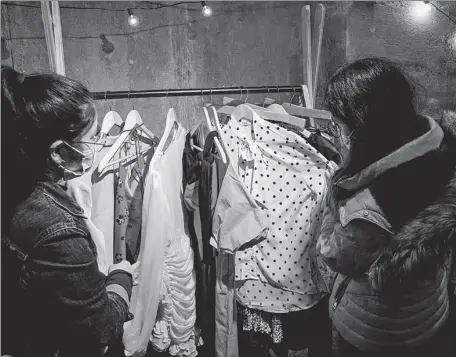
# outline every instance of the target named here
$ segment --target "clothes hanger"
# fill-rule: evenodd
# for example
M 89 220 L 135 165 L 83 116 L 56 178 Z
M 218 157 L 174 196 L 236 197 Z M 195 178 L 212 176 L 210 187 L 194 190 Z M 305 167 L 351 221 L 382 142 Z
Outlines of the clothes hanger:
M 163 134 L 156 148 L 156 151 L 161 152 L 163 152 L 163 150 L 166 144 L 173 129 L 175 129 L 174 132 L 172 140 L 174 140 L 177 133 L 177 132 L 181 126 L 180 125 L 177 121 L 176 113 L 174 108 L 170 108 L 168 111 L 166 121 L 165 129 Z M 159 155 L 153 155 L 150 164 L 152 166 L 156 160 L 158 156 Z
M 248 93 L 244 103 L 239 105 L 234 108 L 230 106 L 225 106 L 217 110 L 218 113 L 227 114 L 233 117 L 236 109 L 238 109 L 237 115 L 242 114 L 247 115 L 247 119 L 252 117 L 249 111 L 246 111 L 245 107 L 249 108 L 255 111 L 257 115 L 258 115 L 264 119 L 271 121 L 277 121 L 287 123 L 291 125 L 297 126 L 298 128 L 305 129 L 306 121 L 301 118 L 295 117 L 288 114 L 278 113 L 271 111 L 266 108 L 261 107 L 251 104 L 246 103 L 248 97 Z M 309 136 L 310 136 L 310 132 L 307 132 Z M 242 95 L 242 89 L 241 91 L 241 97 Z
M 126 160 L 127 156 L 122 158 L 118 160 L 112 160 L 114 156 L 129 138 L 133 131 L 139 129 L 145 133 L 152 141 L 153 143 L 158 144 L 159 140 L 150 130 L 145 127 L 140 115 L 134 108 L 129 113 L 126 119 L 121 133 L 110 149 L 109 149 L 100 162 L 98 166 L 98 172 L 101 173 L 105 170 L 105 168 L 113 165 L 119 162 Z M 130 155 L 128 157 L 133 157 L 138 154 Z M 143 151 L 151 150 L 149 148 Z
M 121 127 L 124 125 L 124 122 L 119 114 L 115 111 L 113 111 L 111 107 L 107 101 L 107 90 L 105 93 L 105 100 L 109 107 L 109 109 L 108 113 L 104 116 L 100 132 L 101 135 L 107 136 L 114 125 Z
M 325 110 L 321 110 L 310 108 L 312 102 L 311 102 L 308 89 L 306 85 L 302 85 L 305 102 L 306 107 L 299 106 L 289 103 L 283 103 L 282 106 L 289 114 L 298 116 L 309 117 L 310 124 L 314 127 L 315 125 L 313 118 L 317 119 L 332 120 L 332 116 L 330 112 Z
M 282 105 L 275 103 L 271 103 L 267 108 L 268 110 L 279 113 L 285 114 L 289 114 L 283 107 Z
M 275 100 L 271 98 L 267 97 L 266 96 L 263 102 L 263 106 L 264 108 L 267 104 L 268 106 L 275 103 Z M 269 87 L 266 87 L 268 92 L 268 96 L 269 94 Z
M 212 95 L 212 89 L 211 92 L 211 106 L 209 107 L 212 112 L 213 116 L 213 122 L 210 117 L 208 123 L 207 123 L 211 130 L 216 130 L 218 134 L 218 138 L 216 138 L 220 143 L 222 148 L 221 152 L 222 160 L 225 164 L 229 162 L 229 158 L 228 151 L 222 136 L 222 130 L 220 122 L 216 108 L 213 106 Z M 215 129 L 213 124 L 213 123 L 215 124 Z
M 151 147 L 143 150 L 139 153 L 131 154 L 120 158 L 116 160 L 112 160 L 114 156 L 118 151 L 129 139 L 131 134 L 137 130 L 142 130 L 145 128 L 144 125 L 140 119 L 139 113 L 135 110 L 132 110 L 128 115 L 125 124 L 121 133 L 118 138 L 111 147 L 100 162 L 98 166 L 98 172 L 101 173 L 108 167 L 110 167 L 118 163 L 127 161 L 132 158 L 136 157 L 149 151 Z M 146 131 L 143 132 L 152 140 L 153 144 L 157 144 L 159 142 L 157 137 L 152 134 L 153 136 L 148 135 Z M 139 121 L 142 124 L 138 124 Z
M 229 97 L 224 97 L 222 103 L 223 101 L 223 106 L 217 110 L 218 113 L 227 115 L 231 115 L 231 114 L 236 106 L 240 104 L 246 103 L 241 101 L 242 97 L 242 87 L 239 87 L 240 91 L 241 91 L 241 95 L 239 100 L 236 100 Z
M 218 137 L 215 137 L 214 140 L 217 150 L 221 157 L 220 158 L 225 165 L 227 163 L 227 159 L 224 148 L 222 146 L 220 142 Z M 210 131 L 216 131 L 216 129 L 212 124 L 211 119 L 209 115 L 209 113 L 206 107 L 201 108 L 203 111 L 207 126 Z M 199 151 L 203 151 L 203 149 L 196 146 L 192 144 L 193 148 L 194 148 Z M 217 130 L 218 135 L 220 135 L 218 132 Z
M 266 110 L 262 110 L 260 111 L 251 107 L 250 105 L 243 104 L 236 107 L 230 116 L 238 121 L 243 118 L 248 120 L 253 121 L 255 115 L 257 115 L 264 119 L 269 121 L 273 121 L 285 123 L 295 126 L 303 130 L 302 132 L 305 137 L 310 137 L 311 133 L 305 129 L 305 122 L 302 118 L 294 117 L 288 114 L 284 114 Z

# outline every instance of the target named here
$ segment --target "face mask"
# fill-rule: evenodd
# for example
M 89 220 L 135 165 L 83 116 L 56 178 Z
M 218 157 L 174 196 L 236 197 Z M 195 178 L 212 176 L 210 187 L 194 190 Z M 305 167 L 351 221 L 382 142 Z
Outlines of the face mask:
M 340 140 L 341 148 L 344 149 L 349 150 L 351 145 L 350 138 L 351 138 L 351 134 L 348 136 L 346 136 L 342 134 L 340 136 Z
M 341 133 L 338 139 L 338 149 L 343 161 L 345 161 L 349 154 L 351 146 L 351 138 L 352 134 L 346 136 Z
M 96 151 L 93 146 L 88 143 L 83 145 L 87 146 L 87 149 L 82 151 L 79 150 L 65 142 L 64 142 L 67 146 L 81 155 L 81 160 L 82 172 L 78 172 L 68 169 L 61 165 L 60 166 L 64 171 L 64 180 L 69 180 L 73 178 L 81 176 L 92 168 L 94 162 L 96 158 Z

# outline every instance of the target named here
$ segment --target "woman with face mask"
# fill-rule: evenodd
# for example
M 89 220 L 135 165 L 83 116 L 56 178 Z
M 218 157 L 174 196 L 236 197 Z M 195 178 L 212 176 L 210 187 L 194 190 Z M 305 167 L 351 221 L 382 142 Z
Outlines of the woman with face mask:
M 98 270 L 95 245 L 85 224 L 83 211 L 65 191 L 65 181 L 81 175 L 90 168 L 94 161 L 97 130 L 96 112 L 88 90 L 79 83 L 65 77 L 56 75 L 24 75 L 2 65 L 2 260 L 2 353 L 14 356 L 101 356 L 109 345 L 121 338 L 124 322 L 132 318 L 129 312 L 130 297 L 137 268 L 124 261 L 110 267 L 108 277 Z
M 326 105 L 333 115 L 344 162 L 331 178 L 327 198 L 328 207 L 324 213 L 322 227 L 317 247 L 325 263 L 335 272 L 329 309 L 334 328 L 334 354 L 340 356 L 456 356 L 450 347 L 454 332 L 449 326 L 449 298 L 448 291 L 451 251 L 456 239 L 456 139 L 445 126 L 428 117 L 419 115 L 415 109 L 412 85 L 397 66 L 385 60 L 372 58 L 360 60 L 339 69 L 331 79 L 326 91 Z

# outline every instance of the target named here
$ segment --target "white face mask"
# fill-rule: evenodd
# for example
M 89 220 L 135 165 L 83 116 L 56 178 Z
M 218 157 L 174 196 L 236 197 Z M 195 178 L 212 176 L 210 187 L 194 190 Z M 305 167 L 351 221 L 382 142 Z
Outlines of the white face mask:
M 348 136 L 343 134 L 342 131 L 341 131 L 337 140 L 337 142 L 336 146 L 339 152 L 342 157 L 342 159 L 344 162 L 347 158 L 349 154 L 351 146 L 351 139 L 353 132 L 348 135 Z
M 72 146 L 68 143 L 64 142 L 67 146 L 81 155 L 81 160 L 82 171 L 80 172 L 74 171 L 64 167 L 63 165 L 59 165 L 64 171 L 64 180 L 69 180 L 73 178 L 82 176 L 85 173 L 89 171 L 92 167 L 95 161 L 96 157 L 96 151 L 93 144 L 87 143 L 81 143 L 88 147 L 86 150 L 81 151 Z
M 350 141 L 351 135 L 351 134 L 347 136 L 341 133 L 340 138 L 341 149 L 342 148 L 349 150 L 351 145 L 351 139 Z

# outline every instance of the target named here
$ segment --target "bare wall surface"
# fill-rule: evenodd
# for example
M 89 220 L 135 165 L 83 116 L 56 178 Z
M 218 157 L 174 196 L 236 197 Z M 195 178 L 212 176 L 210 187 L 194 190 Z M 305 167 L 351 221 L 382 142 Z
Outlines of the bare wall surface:
M 340 2 L 326 3 L 329 12 L 326 24 L 323 53 L 325 60 L 322 85 L 337 66 L 343 63 L 343 59 L 350 61 L 365 57 L 374 56 L 384 57 L 399 63 L 410 76 L 416 85 L 420 110 L 439 118 L 442 109 L 456 110 L 456 25 L 430 5 L 426 5 L 421 1 L 381 1 L 377 2 Z M 449 16 L 456 20 L 456 2 L 452 1 L 432 2 Z M 340 52 L 345 48 L 344 56 Z
M 134 10 L 135 15 L 140 18 L 140 25 L 136 30 L 127 24 L 127 11 L 120 12 L 96 10 L 61 9 L 64 50 L 67 76 L 81 81 L 92 91 L 99 91 L 212 87 L 223 86 L 247 86 L 300 84 L 302 80 L 300 29 L 300 10 L 303 4 L 298 2 L 209 2 L 215 13 L 209 19 L 202 16 L 200 2 L 193 4 L 155 10 Z M 2 6 L 2 35 L 11 33 L 12 38 L 33 37 L 38 39 L 13 39 L 12 47 L 15 67 L 26 72 L 35 71 L 48 71 L 47 56 L 40 10 Z M 172 106 L 176 108 L 179 119 L 188 129 L 201 114 L 202 97 L 174 97 L 143 99 L 110 101 L 111 105 L 124 117 L 133 106 L 140 111 L 147 126 L 160 135 L 164 129 L 167 110 Z M 60 2 L 61 6 L 102 7 L 117 9 L 139 6 L 151 6 L 145 2 Z M 99 38 L 103 33 L 115 49 L 107 55 L 102 49 L 103 41 Z M 102 116 L 108 109 L 108 104 L 100 100 L 97 104 Z M 250 96 L 249 100 L 262 100 L 262 96 Z M 220 103 L 222 98 L 214 96 L 213 101 Z M 289 95 L 281 95 L 282 100 L 288 100 Z M 205 97 L 204 101 L 210 101 L 210 97 Z
M 128 25 L 126 7 L 151 6 L 148 2 L 60 2 L 61 6 L 72 6 L 89 8 L 100 7 L 121 11 L 61 9 L 67 75 L 84 83 L 92 91 L 129 90 L 231 86 L 300 84 L 302 80 L 301 19 L 301 6 L 312 2 L 209 2 L 215 12 L 209 19 L 202 16 L 199 3 L 155 10 L 134 10 L 140 20 L 140 26 L 134 29 Z M 321 105 L 326 81 L 344 61 L 369 56 L 382 56 L 400 62 L 418 84 L 419 93 L 422 97 L 420 104 L 427 112 L 438 116 L 441 108 L 456 109 L 456 26 L 441 14 L 433 10 L 421 17 L 411 10 L 414 2 L 325 2 L 326 13 L 319 84 L 317 90 L 317 107 Z M 7 6 L 2 4 L 2 50 L 2 63 L 13 63 L 16 69 L 26 72 L 48 72 L 49 68 L 40 9 Z M 202 97 L 176 97 L 110 101 L 97 101 L 101 117 L 111 107 L 125 116 L 133 106 L 140 111 L 146 124 L 157 134 L 162 134 L 168 107 L 176 107 L 180 122 L 188 128 L 200 117 Z M 451 17 L 456 18 L 456 2 L 436 2 Z M 263 96 L 249 96 L 248 101 L 262 100 Z M 20 2 L 38 7 L 40 2 Z M 281 100 L 288 100 L 290 95 L 280 95 Z M 213 101 L 220 104 L 221 98 L 214 96 Z M 454 47 L 450 40 L 454 34 Z M 100 38 L 104 33 L 106 40 Z

